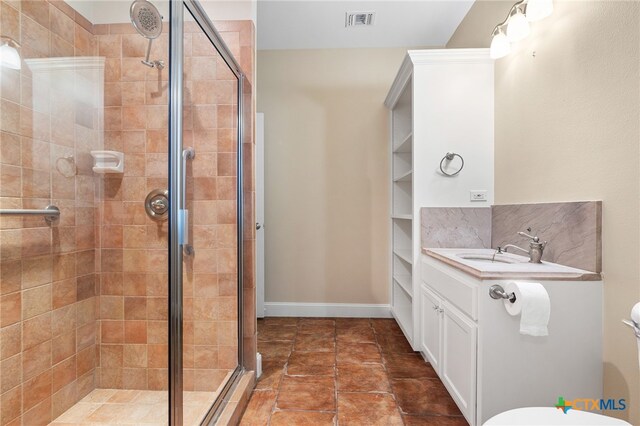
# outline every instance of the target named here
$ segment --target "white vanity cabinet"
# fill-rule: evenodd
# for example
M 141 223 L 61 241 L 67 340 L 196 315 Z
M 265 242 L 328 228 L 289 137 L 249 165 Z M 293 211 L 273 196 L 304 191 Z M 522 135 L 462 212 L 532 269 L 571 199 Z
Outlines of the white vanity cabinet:
M 514 279 L 480 279 L 430 256 L 422 255 L 421 264 L 419 348 L 426 360 L 430 362 L 464 416 L 471 425 L 480 425 L 498 413 L 516 408 L 530 406 L 553 406 L 560 395 L 568 399 L 602 397 L 602 281 L 527 280 L 519 277 L 520 281 L 540 282 L 548 292 L 551 302 L 551 316 L 549 324 L 549 336 L 541 337 L 526 336 L 519 333 L 520 317 L 508 315 L 502 300 L 491 299 L 488 293 L 491 285 L 498 284 L 504 286 Z
M 475 417 L 476 368 L 477 324 L 471 317 L 456 308 L 453 304 L 436 293 L 430 286 L 423 282 L 421 286 L 421 339 L 420 350 L 429 361 L 439 376 L 467 420 L 471 422 Z

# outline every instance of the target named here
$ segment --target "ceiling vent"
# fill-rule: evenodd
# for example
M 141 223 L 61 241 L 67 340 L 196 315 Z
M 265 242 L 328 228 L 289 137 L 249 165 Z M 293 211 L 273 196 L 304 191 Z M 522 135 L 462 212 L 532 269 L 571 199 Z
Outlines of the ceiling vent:
M 369 26 L 374 24 L 375 12 L 346 12 L 345 28 L 346 27 Z

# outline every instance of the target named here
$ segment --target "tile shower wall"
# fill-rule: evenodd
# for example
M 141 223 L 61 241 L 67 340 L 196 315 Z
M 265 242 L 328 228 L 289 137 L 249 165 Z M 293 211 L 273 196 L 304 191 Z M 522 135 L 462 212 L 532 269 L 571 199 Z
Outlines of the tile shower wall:
M 101 266 L 99 387 L 161 390 L 167 387 L 167 222 L 152 222 L 144 212 L 143 200 L 150 190 L 167 187 L 167 89 L 168 67 L 161 71 L 143 66 L 140 62 L 145 52 L 146 42 L 129 24 L 95 25 L 100 56 L 106 56 L 105 77 L 105 148 L 126 152 L 124 176 L 104 179 L 101 213 Z M 185 90 L 184 146 L 194 146 L 197 156 L 188 166 L 187 192 L 192 217 L 191 234 L 196 255 L 186 259 L 184 283 L 184 390 L 214 390 L 237 363 L 236 226 L 236 152 L 235 141 L 236 81 L 197 25 L 187 24 L 185 38 Z M 253 24 L 249 22 L 216 22 L 216 26 L 234 54 L 244 66 L 252 67 L 253 49 Z M 166 33 L 154 42 L 152 58 L 168 61 L 168 37 Z
M 97 180 L 91 170 L 90 149 L 100 149 L 101 139 L 103 91 L 101 62 L 95 58 L 98 47 L 90 24 L 62 1 L 0 1 L 0 33 L 21 42 L 22 70 L 0 69 L 0 208 L 41 208 L 52 203 L 61 208 L 60 221 L 49 227 L 41 217 L 1 217 L 0 225 L 0 425 L 26 425 L 46 424 L 95 388 L 96 336 L 97 323 L 96 304 L 96 206 L 95 191 Z

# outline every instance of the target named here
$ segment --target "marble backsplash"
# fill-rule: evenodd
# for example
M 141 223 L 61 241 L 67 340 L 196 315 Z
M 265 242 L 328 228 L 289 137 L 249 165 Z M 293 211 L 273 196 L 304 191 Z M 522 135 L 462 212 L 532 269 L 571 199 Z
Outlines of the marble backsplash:
M 543 260 L 595 272 L 601 272 L 602 260 L 602 202 L 598 201 L 577 202 L 510 205 L 500 205 L 481 208 L 451 207 L 421 208 L 421 227 L 422 247 L 435 248 L 493 248 L 511 243 L 528 249 L 528 242 L 526 238 L 517 235 L 517 231 L 524 231 L 528 228 L 542 240 L 549 241 L 543 256 Z
M 491 208 L 421 208 L 421 225 L 422 247 L 437 248 L 491 248 Z
M 543 260 L 595 272 L 601 272 L 602 264 L 602 202 L 598 201 L 551 203 L 539 204 L 503 205 L 492 206 L 492 246 L 496 247 L 511 243 L 527 248 L 528 240 L 516 233 L 531 228 L 531 233 L 539 236 L 541 241 L 549 241 L 544 251 Z

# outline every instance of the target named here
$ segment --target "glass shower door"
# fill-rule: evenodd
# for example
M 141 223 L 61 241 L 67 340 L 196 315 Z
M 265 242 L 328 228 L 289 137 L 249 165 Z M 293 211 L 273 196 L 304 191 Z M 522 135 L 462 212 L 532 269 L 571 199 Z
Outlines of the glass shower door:
M 170 335 L 171 339 L 170 368 L 171 421 L 175 424 L 198 424 L 213 417 L 232 383 L 241 370 L 240 320 L 240 267 L 241 197 L 239 197 L 238 160 L 240 133 L 238 127 L 240 88 L 238 76 L 227 63 L 215 43 L 222 40 L 196 2 L 184 2 L 184 6 L 172 5 L 172 58 L 183 60 L 171 67 L 170 176 L 170 277 Z

